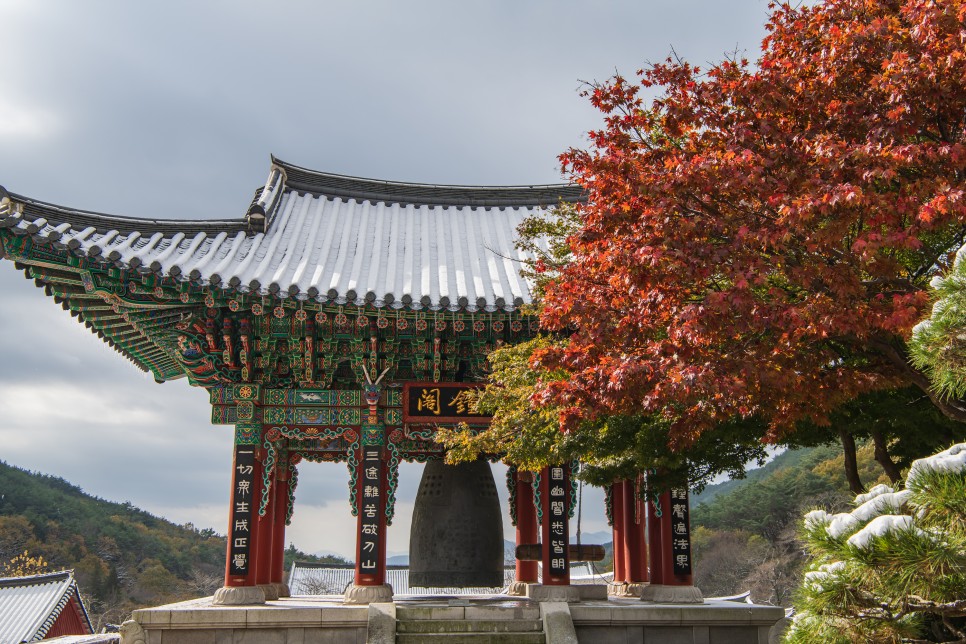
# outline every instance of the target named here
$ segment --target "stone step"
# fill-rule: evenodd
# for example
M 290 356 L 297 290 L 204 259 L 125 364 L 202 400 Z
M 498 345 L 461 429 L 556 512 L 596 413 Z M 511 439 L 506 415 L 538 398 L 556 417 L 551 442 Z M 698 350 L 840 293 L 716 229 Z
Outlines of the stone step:
M 446 620 L 420 619 L 418 620 L 398 620 L 396 624 L 397 633 L 518 633 L 541 632 L 543 628 L 542 620 L 513 619 L 503 620 Z
M 546 640 L 544 633 L 527 632 L 524 633 L 397 633 L 396 644 L 545 644 Z
M 541 614 L 538 606 L 474 606 L 469 608 L 457 607 L 423 606 L 402 605 L 396 604 L 396 611 L 397 620 L 452 620 L 456 621 L 471 620 L 495 621 L 502 620 L 541 620 Z

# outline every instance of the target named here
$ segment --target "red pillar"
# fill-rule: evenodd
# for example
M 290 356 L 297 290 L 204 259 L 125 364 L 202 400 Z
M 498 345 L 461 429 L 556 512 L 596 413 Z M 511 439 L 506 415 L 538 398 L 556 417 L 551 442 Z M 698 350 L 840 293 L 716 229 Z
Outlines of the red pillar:
M 644 583 L 648 580 L 647 567 L 647 552 L 645 539 L 646 519 L 644 509 L 638 494 L 638 489 L 635 481 L 626 480 L 622 482 L 624 510 L 625 576 L 624 580 L 628 583 Z
M 358 515 L 357 520 L 357 541 L 354 585 L 359 586 L 377 586 L 385 584 L 386 548 L 386 519 L 385 506 L 388 487 L 387 472 L 381 446 L 364 446 L 359 451 L 359 469 L 356 486 Z
M 560 465 L 543 468 L 540 485 L 543 512 L 542 527 L 542 563 L 543 567 L 542 583 L 547 586 L 570 585 L 569 546 L 569 503 L 570 493 L 569 466 Z
M 625 550 L 624 546 L 625 538 L 624 504 L 623 497 L 624 488 L 623 481 L 616 481 L 611 486 L 611 502 L 613 538 L 613 563 L 614 573 L 613 582 L 620 583 L 627 581 L 624 557 L 625 557 Z
M 273 493 L 270 489 L 269 494 L 270 501 L 266 509 L 265 515 L 257 517 L 256 549 L 255 572 L 257 585 L 266 585 L 271 583 L 272 546 L 274 527 L 274 514 L 275 504 L 272 500 Z M 264 472 L 264 463 L 261 469 L 263 474 L 259 482 L 258 493 L 253 501 L 253 506 L 257 508 L 260 504 L 263 492 Z M 269 485 L 274 488 L 275 473 L 270 474 Z
M 516 546 L 538 543 L 540 539 L 532 486 L 532 473 L 517 471 L 516 476 L 515 502 L 516 510 Z M 525 583 L 536 583 L 538 579 L 538 561 L 522 561 L 516 559 L 515 581 Z
M 693 586 L 691 558 L 688 496 L 686 490 L 679 489 L 665 492 L 659 495 L 657 505 L 653 501 L 648 504 L 650 512 L 649 519 L 653 523 L 648 528 L 648 533 L 651 540 L 651 585 Z
M 274 497 L 272 502 L 274 518 L 272 541 L 272 549 L 270 583 L 275 584 L 282 584 L 285 571 L 284 561 L 285 541 L 285 533 L 289 496 L 290 471 L 288 461 L 279 463 L 275 486 L 273 491 Z
M 650 549 L 650 584 L 655 585 L 664 585 L 665 557 L 662 535 L 662 521 L 666 507 L 664 495 L 659 495 L 654 498 L 649 498 L 647 505 L 648 512 L 647 523 L 648 538 Z

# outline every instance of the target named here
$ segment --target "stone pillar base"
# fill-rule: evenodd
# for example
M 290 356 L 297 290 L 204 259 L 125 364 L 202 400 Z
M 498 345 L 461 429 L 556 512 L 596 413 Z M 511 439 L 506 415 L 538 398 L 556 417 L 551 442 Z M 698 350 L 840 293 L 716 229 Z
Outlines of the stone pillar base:
M 291 596 L 289 587 L 284 583 L 273 583 L 272 585 L 276 588 L 277 592 L 277 596 L 280 598 L 285 598 Z
M 527 587 L 534 582 L 518 581 L 512 581 L 509 586 L 506 595 L 524 597 L 527 595 Z
M 640 598 L 640 588 L 635 589 L 631 588 L 632 584 L 625 582 L 608 583 L 607 590 L 609 596 L 624 598 L 627 597 L 631 597 Z
M 277 601 L 279 598 L 277 585 L 273 584 L 269 583 L 270 584 L 259 584 L 258 587 L 261 588 L 264 593 L 266 601 Z
M 557 602 L 576 603 L 581 601 L 581 595 L 578 587 L 571 585 L 548 585 L 532 583 L 527 585 L 526 595 L 530 600 L 540 602 Z
M 640 597 L 642 601 L 649 602 L 667 604 L 700 604 L 704 603 L 703 597 L 701 592 L 698 588 L 691 586 L 653 585 L 648 585 L 643 588 Z
M 626 584 L 624 590 L 626 594 L 625 596 L 630 597 L 640 598 L 644 590 L 649 584 L 646 582 L 632 582 Z
M 620 582 L 608 584 L 608 595 L 623 598 L 627 597 L 640 598 L 644 588 L 649 585 L 645 582 Z
M 387 584 L 366 586 L 352 584 L 347 589 L 345 593 L 343 603 L 353 605 L 364 605 L 374 603 L 392 603 L 393 591 L 391 585 Z
M 256 586 L 235 586 L 233 587 L 222 587 L 215 592 L 212 603 L 214 605 L 246 605 L 263 604 L 267 601 L 262 587 Z

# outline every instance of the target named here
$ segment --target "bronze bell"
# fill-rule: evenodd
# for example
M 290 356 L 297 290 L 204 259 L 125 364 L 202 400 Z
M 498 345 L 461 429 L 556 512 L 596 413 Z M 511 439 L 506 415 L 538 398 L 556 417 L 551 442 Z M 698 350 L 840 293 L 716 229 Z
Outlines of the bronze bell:
M 499 499 L 489 463 L 483 460 L 455 465 L 447 465 L 441 459 L 426 463 L 416 498 L 411 527 L 409 585 L 417 587 L 499 587 L 504 585 L 504 546 L 502 516 Z

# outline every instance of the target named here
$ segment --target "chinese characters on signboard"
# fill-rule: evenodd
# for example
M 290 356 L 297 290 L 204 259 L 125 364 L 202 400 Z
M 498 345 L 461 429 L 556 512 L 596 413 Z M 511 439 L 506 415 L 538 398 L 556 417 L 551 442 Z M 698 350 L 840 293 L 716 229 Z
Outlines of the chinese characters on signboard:
M 252 509 L 255 478 L 255 454 L 253 446 L 236 446 L 234 465 L 234 487 L 232 493 L 232 522 L 229 535 L 230 551 L 229 574 L 243 576 L 250 573 L 250 551 L 251 537 L 254 532 L 253 514 Z
M 550 576 L 561 576 L 566 574 L 568 570 L 568 532 L 567 527 L 568 511 L 567 504 L 568 498 L 566 477 L 564 467 L 553 467 L 549 468 L 549 483 L 548 488 L 549 506 L 548 519 L 550 523 L 549 533 L 550 565 Z
M 365 447 L 363 451 L 361 497 L 361 529 L 360 540 L 359 569 L 362 574 L 375 575 L 379 573 L 380 506 L 380 487 L 382 463 L 380 447 Z
M 691 549 L 689 529 L 689 513 L 688 492 L 686 488 L 673 488 L 670 492 L 671 536 L 673 570 L 675 575 L 691 575 Z
M 476 423 L 487 422 L 492 417 L 479 413 L 476 396 L 483 385 L 457 383 L 405 383 L 404 388 L 404 422 L 472 422 Z

